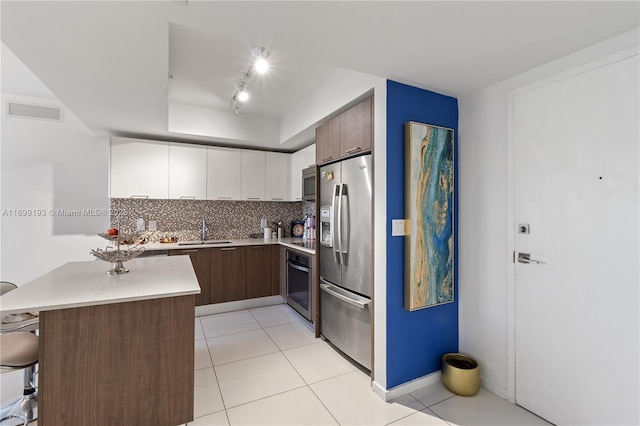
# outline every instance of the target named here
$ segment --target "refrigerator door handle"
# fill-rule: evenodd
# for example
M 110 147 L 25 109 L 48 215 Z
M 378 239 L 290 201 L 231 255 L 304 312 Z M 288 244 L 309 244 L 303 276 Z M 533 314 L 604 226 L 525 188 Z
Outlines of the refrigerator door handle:
M 333 285 L 322 283 L 320 285 L 321 289 L 331 296 L 335 297 L 347 303 L 358 307 L 362 309 L 366 308 L 371 302 L 370 300 L 358 300 L 342 294 L 335 290 Z
M 342 215 L 343 187 L 343 183 L 335 186 L 338 192 L 337 224 L 336 225 L 337 229 L 338 249 L 336 256 L 337 260 L 337 263 L 343 264 L 343 257 L 342 253 L 343 249 L 342 244 Z
M 336 264 L 340 264 L 340 259 L 338 254 L 340 249 L 336 244 L 336 235 L 339 228 L 339 221 L 336 221 L 336 215 L 338 210 L 339 212 L 339 207 L 337 210 L 335 205 L 336 201 L 336 197 L 339 197 L 339 185 L 336 184 L 333 191 L 330 223 L 331 235 L 331 245 L 334 259 Z M 338 241 L 340 241 L 340 235 L 338 235 Z M 340 207 L 340 201 L 337 202 Z
M 340 234 L 340 241 L 339 245 L 340 249 L 340 260 L 341 264 L 346 264 L 345 255 L 347 255 L 347 251 L 350 234 L 350 220 L 351 220 L 348 201 L 349 196 L 348 189 L 346 184 L 341 185 L 340 209 L 341 211 L 340 216 L 341 226 L 342 224 L 342 204 L 345 197 L 347 201 L 347 216 L 345 225 L 344 223 L 345 232 Z M 342 238 L 346 236 L 346 241 Z

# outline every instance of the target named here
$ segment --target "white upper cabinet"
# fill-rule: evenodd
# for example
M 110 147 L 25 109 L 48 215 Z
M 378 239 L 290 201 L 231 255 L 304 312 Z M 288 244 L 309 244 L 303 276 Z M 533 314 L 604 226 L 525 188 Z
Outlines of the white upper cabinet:
M 229 148 L 215 147 L 208 147 L 207 152 L 208 159 L 207 176 L 207 199 L 212 200 L 241 200 L 241 195 L 242 164 L 241 155 L 241 150 Z
M 169 198 L 174 199 L 205 199 L 207 194 L 206 188 L 207 182 L 207 146 L 177 143 L 169 143 Z
M 266 163 L 264 151 L 245 150 L 241 150 L 241 170 L 242 174 L 241 181 L 241 199 L 246 200 L 265 200 L 265 169 Z
M 265 192 L 265 200 L 270 201 L 289 201 L 290 194 L 289 192 L 290 168 L 291 154 L 282 153 L 266 152 Z
M 110 177 L 110 198 L 123 198 L 179 199 L 296 201 L 300 199 L 301 170 L 315 162 L 315 146 L 309 147 L 296 153 L 295 171 L 292 172 L 292 155 L 288 154 L 170 142 L 165 142 L 126 138 L 111 137 Z M 292 197 L 292 181 L 296 184 L 296 197 Z
M 290 191 L 290 201 L 302 201 L 302 171 L 310 166 L 315 165 L 316 161 L 316 143 L 309 146 L 292 154 L 291 157 Z
M 110 198 L 145 198 L 166 199 L 169 195 L 169 144 L 165 142 L 151 142 L 146 140 L 112 137 L 111 141 L 110 166 Z

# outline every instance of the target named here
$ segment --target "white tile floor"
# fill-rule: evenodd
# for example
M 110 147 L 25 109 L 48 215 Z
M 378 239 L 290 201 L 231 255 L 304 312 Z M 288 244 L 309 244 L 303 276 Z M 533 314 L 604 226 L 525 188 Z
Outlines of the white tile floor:
M 549 425 L 544 420 L 484 389 L 475 396 L 470 398 L 453 395 L 439 383 L 386 403 L 371 391 L 369 377 L 346 360 L 323 341 L 315 338 L 306 321 L 285 304 L 196 318 L 195 365 L 195 420 L 188 425 L 206 426 L 221 425 L 494 425 Z

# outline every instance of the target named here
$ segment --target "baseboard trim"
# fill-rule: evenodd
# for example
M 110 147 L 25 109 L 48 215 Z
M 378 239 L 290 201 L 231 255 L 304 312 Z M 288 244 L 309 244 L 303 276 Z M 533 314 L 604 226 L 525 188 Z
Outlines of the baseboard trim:
M 195 313 L 196 317 L 228 312 L 245 309 L 261 307 L 272 305 L 281 304 L 285 302 L 283 297 L 279 295 L 271 296 L 259 298 L 248 299 L 230 302 L 219 303 L 207 305 L 197 306 L 195 308 Z
M 510 401 L 508 395 L 508 390 L 481 376 L 481 386 L 486 389 L 490 391 L 496 395 L 502 398 L 511 402 L 516 402 L 514 401 Z
M 372 384 L 372 389 L 374 393 L 386 402 L 392 400 L 420 389 L 429 385 L 437 383 L 441 380 L 441 374 L 440 370 L 419 378 L 402 384 L 390 389 L 384 389 L 381 385 L 374 381 Z

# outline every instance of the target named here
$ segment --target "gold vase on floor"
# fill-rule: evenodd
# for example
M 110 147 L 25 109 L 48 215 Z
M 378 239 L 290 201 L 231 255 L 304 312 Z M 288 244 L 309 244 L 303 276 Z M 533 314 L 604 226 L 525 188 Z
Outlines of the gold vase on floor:
M 473 396 L 478 392 L 480 385 L 480 370 L 476 361 L 472 358 L 466 355 L 459 353 L 448 353 L 442 356 L 442 365 L 441 369 L 442 381 L 446 388 L 457 395 L 468 396 Z

